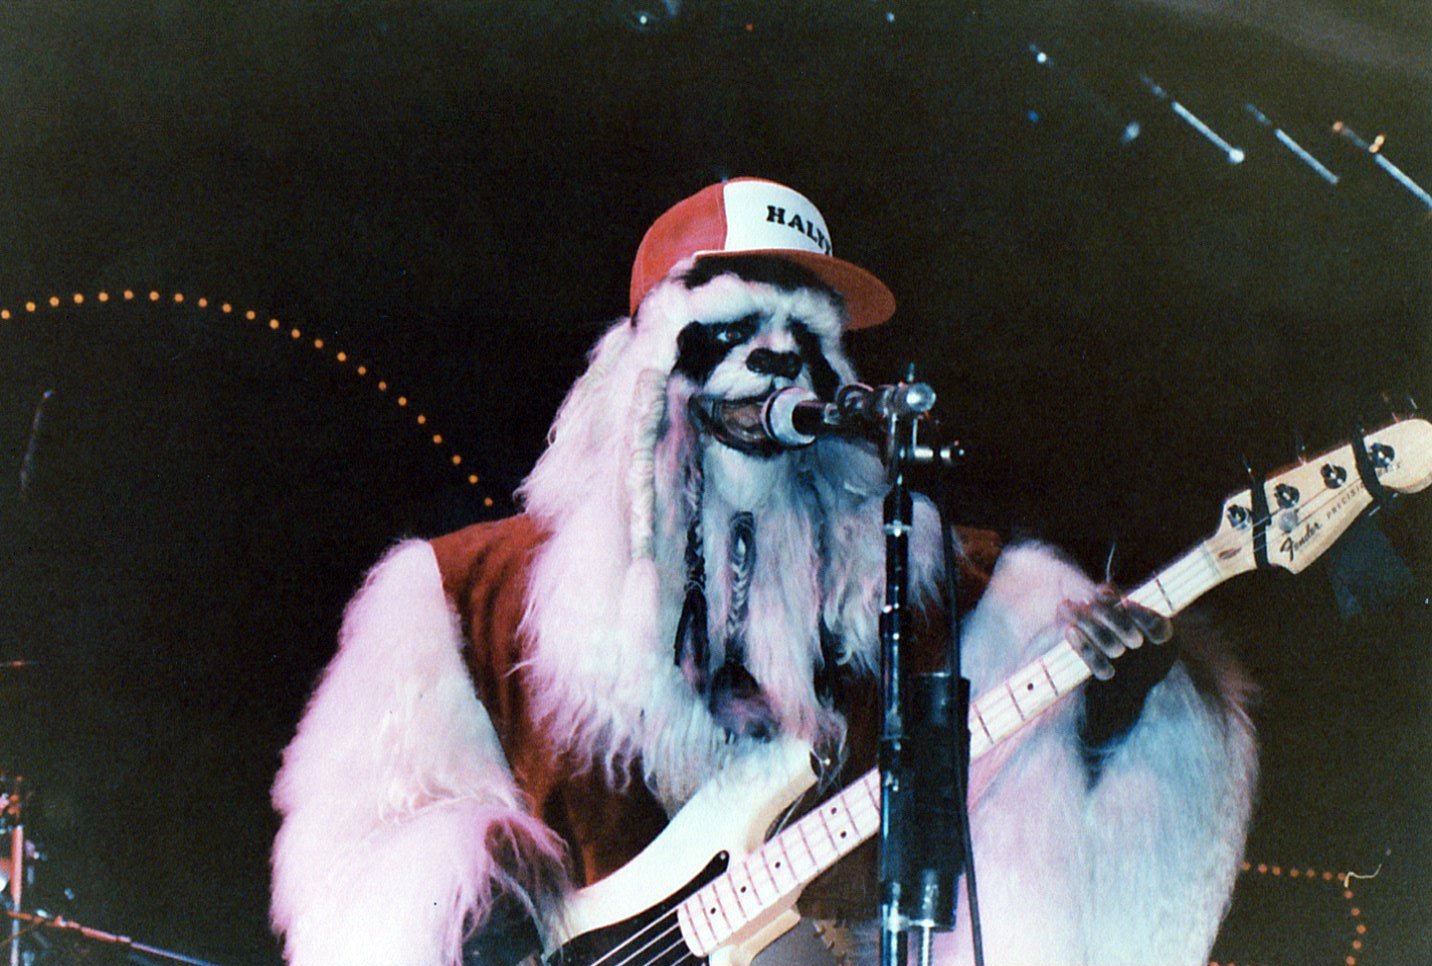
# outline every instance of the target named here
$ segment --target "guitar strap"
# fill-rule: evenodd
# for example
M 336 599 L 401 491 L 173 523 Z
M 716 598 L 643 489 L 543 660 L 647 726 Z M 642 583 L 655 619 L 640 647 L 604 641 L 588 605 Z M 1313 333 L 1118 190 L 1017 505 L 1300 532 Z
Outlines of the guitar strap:
M 1251 499 L 1253 548 L 1256 566 L 1260 570 L 1267 570 L 1270 566 L 1267 550 L 1267 529 L 1271 516 L 1267 498 L 1265 480 L 1263 476 L 1250 468 L 1249 472 Z
M 1377 478 L 1375 456 L 1366 447 L 1364 428 L 1359 423 L 1350 435 L 1356 468 L 1366 490 L 1375 502 L 1374 507 L 1354 524 L 1342 538 L 1329 550 L 1326 570 L 1340 614 L 1344 619 L 1376 609 L 1416 588 L 1416 578 L 1371 515 L 1373 511 L 1395 507 L 1398 495 L 1384 487 Z
M 1366 446 L 1365 429 L 1359 421 L 1351 435 L 1355 465 L 1359 476 L 1368 493 L 1381 508 L 1390 508 L 1398 495 L 1383 486 L 1377 476 L 1375 463 Z

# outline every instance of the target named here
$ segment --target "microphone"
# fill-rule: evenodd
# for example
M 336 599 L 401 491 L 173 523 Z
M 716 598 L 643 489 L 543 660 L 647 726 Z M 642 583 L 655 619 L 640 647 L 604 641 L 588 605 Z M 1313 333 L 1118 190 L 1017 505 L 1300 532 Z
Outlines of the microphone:
M 799 386 L 785 387 L 766 396 L 735 399 L 696 395 L 688 400 L 688 411 L 696 427 L 726 445 L 752 455 L 771 457 L 784 450 L 806 447 L 823 435 L 862 436 L 887 424 L 891 419 L 918 416 L 932 409 L 936 393 L 927 383 L 905 383 L 876 387 L 855 383 L 839 387 L 832 402 L 823 401 L 810 390 Z
M 897 384 L 874 387 L 859 383 L 843 385 L 836 391 L 834 402 L 824 402 L 809 390 L 794 386 L 777 391 L 767 398 L 761 408 L 761 428 L 769 439 L 785 447 L 796 448 L 808 445 L 821 435 L 862 435 L 869 429 L 881 427 L 892 419 L 919 416 L 933 408 L 936 397 L 933 389 L 926 383 Z
M 766 398 L 760 409 L 760 427 L 765 436 L 772 441 L 786 448 L 799 448 L 813 443 L 818 436 L 841 432 L 840 414 L 835 404 L 822 401 L 811 391 L 801 387 L 793 386 L 776 391 Z

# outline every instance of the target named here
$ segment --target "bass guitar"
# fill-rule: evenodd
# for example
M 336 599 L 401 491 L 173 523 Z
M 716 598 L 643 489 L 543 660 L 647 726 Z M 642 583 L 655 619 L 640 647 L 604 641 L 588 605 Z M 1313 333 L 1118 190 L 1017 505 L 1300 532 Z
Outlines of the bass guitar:
M 571 896 L 545 945 L 542 961 L 549 966 L 680 966 L 708 962 L 716 966 L 742 966 L 799 920 L 795 904 L 805 886 L 879 831 L 879 771 L 872 770 L 768 840 L 767 832 L 817 780 L 810 748 L 787 739 L 745 758 L 700 790 L 645 850 L 619 871 Z M 1362 513 L 1385 496 L 1420 491 L 1432 483 L 1432 423 L 1407 418 L 1287 468 L 1225 500 L 1218 529 L 1125 598 L 1171 618 L 1221 582 L 1263 565 L 1300 573 L 1334 543 Z M 1092 675 L 1071 645 L 1063 641 L 972 702 L 969 714 L 972 761 L 991 751 Z

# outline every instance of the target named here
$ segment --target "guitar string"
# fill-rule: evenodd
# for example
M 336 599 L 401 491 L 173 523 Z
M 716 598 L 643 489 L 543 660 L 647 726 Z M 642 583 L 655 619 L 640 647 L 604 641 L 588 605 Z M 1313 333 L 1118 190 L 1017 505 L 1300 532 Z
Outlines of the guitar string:
M 654 926 L 658 925 L 670 920 L 670 925 L 648 939 L 623 959 L 615 962 L 612 966 L 622 966 L 622 964 L 632 962 L 656 944 L 669 937 L 674 930 L 678 932 L 678 941 L 680 943 L 679 924 L 674 909 L 662 915 L 595 961 L 590 966 L 596 966 L 635 943 Z M 662 952 L 657 954 L 657 959 L 672 947 L 668 946 Z
M 616 962 L 611 966 L 653 966 L 674 951 L 685 947 L 680 957 L 667 963 L 666 966 L 676 966 L 687 961 L 700 962 L 702 958 L 687 946 L 683 937 L 678 934 L 675 942 L 665 947 L 649 958 L 642 960 L 638 963 L 639 952 Z M 611 955 L 610 953 L 600 959 L 593 961 L 592 966 L 600 963 Z M 673 914 L 668 912 L 664 918 Z
M 626 958 L 613 961 L 609 966 L 626 966 L 631 963 L 654 943 L 670 935 L 673 929 L 679 930 L 679 921 L 677 915 L 681 904 L 658 917 L 599 957 L 591 962 L 588 966 L 600 966 L 625 951 L 629 953 Z M 634 951 L 627 949 L 654 928 L 667 924 L 661 932 L 649 939 Z
M 850 851 L 868 838 L 868 833 L 862 836 L 859 821 L 863 816 L 867 821 L 873 818 L 878 819 L 878 808 L 848 801 L 848 795 L 865 782 L 867 776 L 862 776 L 828 801 L 839 801 L 852 819 L 851 827 L 858 837 L 847 852 L 842 852 L 824 815 L 828 803 L 822 803 L 821 808 L 805 816 L 790 829 L 761 846 L 753 855 L 789 836 L 790 832 L 800 829 L 803 847 L 813 863 L 813 871 L 818 873 L 828 868 Z M 1168 568 L 1170 572 L 1178 568 L 1178 573 L 1169 573 L 1167 581 L 1160 579 L 1160 590 L 1168 597 L 1181 596 L 1191 587 L 1206 582 L 1209 577 L 1220 578 L 1221 574 L 1211 560 L 1196 551 L 1208 551 L 1207 540 L 1198 544 Z M 643 951 L 675 929 L 679 930 L 680 924 L 676 917 L 681 905 L 660 917 L 609 953 L 593 962 L 592 966 L 599 966 L 624 947 L 629 945 L 654 926 L 671 920 L 671 925 L 626 958 L 611 964 L 611 966 L 630 966 Z M 1349 491 L 1338 488 L 1327 487 L 1301 507 L 1295 507 L 1299 514 L 1316 515 L 1330 502 L 1345 495 Z M 816 848 L 811 848 L 810 839 L 804 833 L 803 825 L 814 825 L 813 818 L 819 818 L 830 846 L 828 851 L 822 847 L 818 856 Z M 1073 655 L 1080 665 L 1084 664 L 1072 650 L 1056 648 L 1052 654 L 1043 655 L 1042 660 L 1064 661 L 1067 666 L 1067 655 Z M 677 942 L 665 948 L 652 959 L 647 960 L 642 966 L 650 966 L 680 946 L 685 944 L 684 938 L 678 938 Z M 1267 516 L 1250 522 L 1250 529 L 1271 524 L 1279 513 L 1284 512 L 1282 507 L 1277 511 L 1270 510 Z M 688 948 L 680 958 L 668 965 L 675 966 L 688 961 L 699 962 L 701 958 Z M 740 869 L 745 872 L 754 894 L 755 881 L 749 870 L 750 855 L 741 861 Z M 777 899 L 790 892 L 789 888 L 783 889 L 775 880 L 768 867 L 768 876 L 773 886 L 778 890 Z M 701 888 L 714 890 L 716 882 L 723 879 L 729 880 L 732 873 L 728 871 Z M 1020 714 L 1020 707 L 1010 694 L 1007 700 L 1022 722 L 1028 717 Z M 993 711 L 1007 713 L 1004 700 L 995 700 Z M 801 878 L 791 862 L 791 873 L 795 881 L 798 886 Z M 1409 446 L 1414 455 L 1423 455 L 1423 447 Z M 735 931 L 730 928 L 730 917 L 722 915 L 729 933 Z M 781 843 L 781 850 L 789 861 L 789 853 Z M 1008 736 L 1003 735 L 992 743 L 991 747 Z M 1361 485 L 1365 493 L 1367 487 L 1359 480 L 1354 486 Z M 1052 669 L 1062 674 L 1067 668 Z M 996 724 L 996 730 L 1003 730 L 1003 724 Z M 1000 695 L 997 691 L 991 691 L 992 698 Z M 757 894 L 756 902 L 763 902 Z M 716 931 L 713 924 L 712 932 L 714 937 Z M 838 824 L 835 832 L 842 830 Z M 821 839 L 817 837 L 817 847 Z

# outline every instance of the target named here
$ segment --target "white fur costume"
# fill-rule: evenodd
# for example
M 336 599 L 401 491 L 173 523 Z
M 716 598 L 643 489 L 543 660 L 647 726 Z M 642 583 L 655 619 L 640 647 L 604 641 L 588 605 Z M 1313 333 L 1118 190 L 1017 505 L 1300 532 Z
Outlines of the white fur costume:
M 844 719 L 819 703 L 812 681 L 821 661 L 820 620 L 839 637 L 838 661 L 867 673 L 878 663 L 877 621 L 883 579 L 882 472 L 874 456 L 859 446 L 832 440 L 766 461 L 696 438 L 684 416 L 693 381 L 674 372 L 678 332 L 686 325 L 760 316 L 760 331 L 712 370 L 701 391 L 736 399 L 782 384 L 743 366 L 752 349 L 795 350 L 791 322 L 801 321 L 844 382 L 854 376 L 840 349 L 841 308 L 818 290 L 787 291 L 725 275 L 688 291 L 677 270 L 647 296 L 634 322 L 620 321 L 602 338 L 555 421 L 548 450 L 522 488 L 536 548 L 490 581 L 521 601 L 521 632 L 473 605 L 458 589 L 498 566 L 484 559 L 458 575 L 443 543 L 404 542 L 377 566 L 347 612 L 339 646 L 286 753 L 273 795 L 284 822 L 275 846 L 273 920 L 292 966 L 447 966 L 457 961 L 464 931 L 485 919 L 495 889 L 517 893 L 532 877 L 511 862 L 558 862 L 564 843 L 543 821 L 552 790 L 585 767 L 617 789 L 633 768 L 669 811 L 754 740 L 730 741 L 672 660 L 683 585 L 682 468 L 702 458 L 710 626 L 721 627 L 732 602 L 724 574 L 726 519 L 750 510 L 758 523 L 745 660 L 784 731 L 816 741 L 840 735 Z M 1185 645 L 1182 660 L 1149 695 L 1142 715 L 1091 785 L 1078 744 L 1082 697 L 1068 695 L 1033 725 L 975 763 L 970 800 L 989 963 L 1191 965 L 1205 961 L 1236 874 L 1251 805 L 1255 744 L 1241 703 L 1246 689 L 1231 665 L 1205 662 L 1198 691 L 1184 664 L 1206 660 Z M 1091 581 L 1048 549 L 1026 545 L 1005 552 L 966 627 L 966 669 L 977 695 L 1053 644 L 1060 601 L 1088 598 Z M 917 506 L 915 598 L 928 601 L 938 578 L 937 525 L 927 504 Z M 941 963 L 970 960 L 967 927 L 938 942 Z M 570 762 L 549 781 L 532 761 Z

